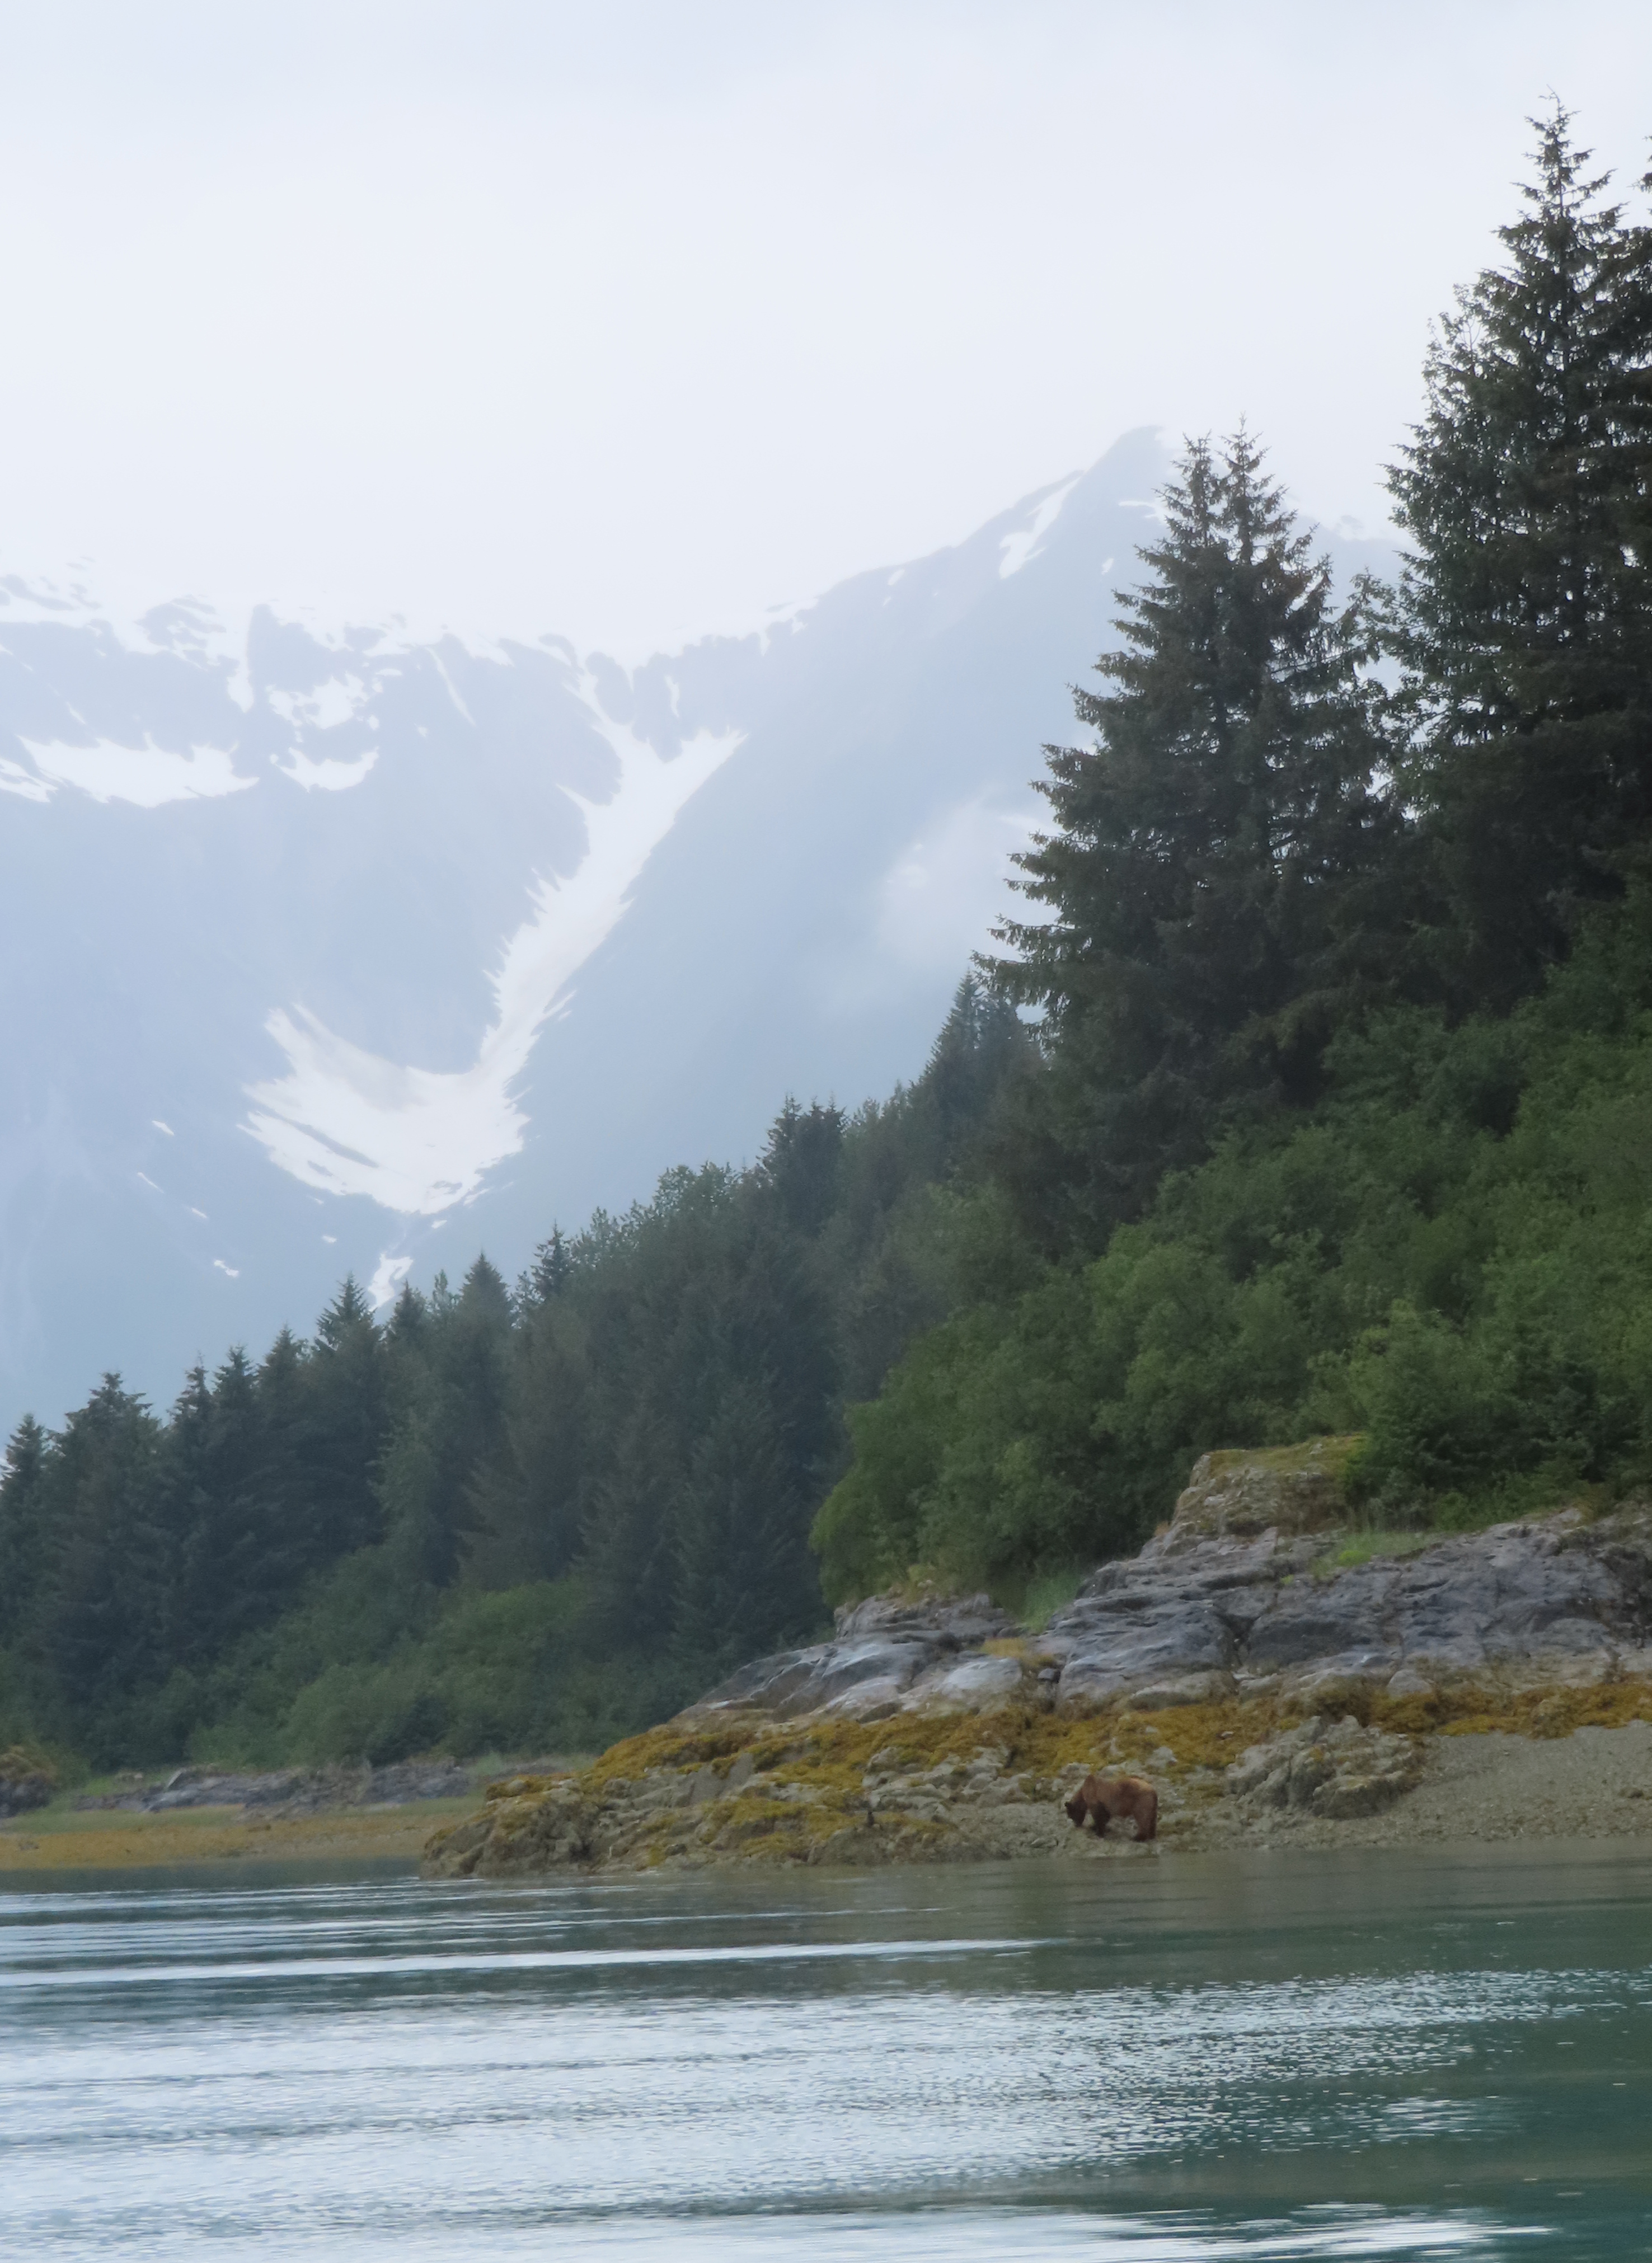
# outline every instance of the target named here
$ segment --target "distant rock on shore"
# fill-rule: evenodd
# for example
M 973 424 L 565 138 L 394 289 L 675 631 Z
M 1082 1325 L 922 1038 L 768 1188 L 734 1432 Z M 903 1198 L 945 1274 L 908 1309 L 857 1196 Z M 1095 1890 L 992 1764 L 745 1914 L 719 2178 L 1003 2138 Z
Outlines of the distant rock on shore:
M 396 1763 L 376 1768 L 366 1764 L 250 1773 L 202 1767 L 183 1767 L 159 1782 L 135 1781 L 106 1793 L 82 1795 L 72 1803 L 76 1810 L 155 1813 L 201 1808 L 267 1811 L 280 1819 L 347 1808 L 408 1804 L 421 1800 L 460 1798 L 475 1789 L 476 1771 L 471 1765 L 436 1759 Z
M 58 1789 L 58 1777 L 48 1761 L 25 1746 L 14 1746 L 0 1753 L 0 1821 L 39 1809 L 47 1804 Z
M 1370 1536 L 1350 1531 L 1339 1481 L 1346 1440 L 1273 1452 L 1206 1456 L 1167 1525 L 1134 1559 L 1103 1565 L 1041 1631 L 1024 1633 L 985 1597 L 877 1596 L 839 1612 L 832 1640 L 749 1664 L 663 1729 L 616 1749 L 585 1775 L 499 1786 L 485 1811 L 431 1840 L 426 1865 L 438 1876 L 767 1856 L 853 1862 L 1098 1849 L 1062 1826 L 1058 1801 L 1094 1760 L 1148 1772 L 1160 1786 L 1166 1839 L 1218 1838 L 1279 1823 L 1351 1826 L 1394 1805 L 1422 1781 L 1432 1731 L 1472 1726 L 1543 1734 L 1652 1716 L 1652 1509 L 1641 1506 L 1592 1520 L 1577 1508 L 1462 1536 Z

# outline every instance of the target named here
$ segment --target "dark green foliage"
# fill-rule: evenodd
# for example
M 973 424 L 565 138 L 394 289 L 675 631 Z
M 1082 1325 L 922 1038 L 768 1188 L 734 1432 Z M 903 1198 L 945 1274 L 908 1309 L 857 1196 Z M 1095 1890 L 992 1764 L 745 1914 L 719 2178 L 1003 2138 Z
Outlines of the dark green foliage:
M 0 1650 L 10 1645 L 32 1624 L 44 1566 L 42 1480 L 47 1446 L 47 1435 L 33 1417 L 25 1417 L 7 1445 L 0 1475 Z
M 321 1561 L 368 1544 L 380 1536 L 381 1521 L 374 1479 L 387 1409 L 386 1377 L 381 1339 L 366 1300 L 352 1277 L 347 1277 L 334 1302 L 318 1320 L 308 1371 L 309 1415 L 302 1450 L 311 1475 L 312 1495 L 324 1521 L 312 1543 Z
M 306 1568 L 303 1536 L 289 1523 L 290 1493 L 283 1484 L 285 1454 L 271 1439 L 258 1380 L 237 1347 L 208 1385 L 202 1370 L 193 1370 L 172 1413 L 162 1460 L 163 1515 L 173 1554 L 166 1615 L 166 1650 L 180 1664 L 196 1663 L 275 1615 L 297 1590 Z
M 693 1672 L 711 1674 L 731 1668 L 753 1647 L 768 1650 L 806 1636 L 821 1616 L 819 1587 L 806 1535 L 818 1490 L 799 1467 L 773 1378 L 760 1368 L 722 1391 L 715 1414 L 695 1444 L 674 1518 L 677 1557 L 673 1623 L 678 1650 Z
M 1165 535 L 1140 553 L 1150 578 L 1122 598 L 1121 648 L 1097 662 L 1111 690 L 1076 693 L 1077 718 L 1098 734 L 1093 747 L 1047 749 L 1054 829 L 1021 858 L 1021 888 L 1048 917 L 1007 922 L 998 932 L 1016 952 L 993 970 L 1005 994 L 1040 1009 L 1047 1066 L 1002 1168 L 1052 1247 L 1099 1247 L 1113 1224 L 1140 1212 L 1164 1169 L 1195 1162 L 1225 1124 L 1315 1095 L 1325 1042 L 1339 1022 L 1386 986 L 1402 847 L 1401 817 L 1374 781 L 1388 754 L 1379 724 L 1373 594 L 1362 585 L 1344 613 L 1332 608 L 1330 581 L 1243 431 L 1219 455 L 1193 442 L 1164 496 Z
M 1053 1267 L 1015 1298 L 990 1291 L 913 1345 L 877 1401 L 851 1411 L 857 1458 L 815 1525 L 828 1593 L 846 1594 L 924 1563 L 965 1579 L 1011 1579 L 1116 1549 L 1164 1514 L 1199 1451 L 1365 1427 L 1359 1480 L 1389 1515 L 1471 1516 L 1652 1477 L 1652 1305 L 1646 1285 L 1652 1182 L 1652 917 L 1640 873 L 1652 851 L 1652 234 L 1605 204 L 1559 107 L 1542 132 L 1525 216 L 1502 234 L 1509 263 L 1465 292 L 1428 362 L 1429 411 L 1392 482 L 1412 554 L 1398 604 L 1367 589 L 1342 618 L 1248 443 L 1188 451 L 1100 696 L 1078 695 L 1094 748 L 1049 750 L 1053 833 L 1022 863 L 1048 925 L 1005 923 L 1000 987 L 1041 1008 L 1044 1061 L 998 1160 L 1001 1178 Z M 1388 701 L 1369 663 L 1386 649 L 1403 675 Z
M 66 1731 L 101 1755 L 119 1755 L 118 1710 L 127 1692 L 153 1678 L 163 1660 L 169 1584 L 177 1562 L 162 1515 L 162 1430 L 141 1400 L 123 1391 L 118 1377 L 109 1374 L 84 1407 L 71 1414 L 47 1455 L 41 1475 L 35 1608 L 21 1645 L 60 1702 L 50 1728 Z
M 1652 1481 L 1652 888 L 1637 885 L 1622 907 L 1592 915 L 1568 965 L 1510 1017 L 1476 1016 L 1452 1029 L 1438 1009 L 1394 1009 L 1330 1048 L 1328 1093 L 1313 1114 L 1235 1131 L 1199 1169 L 1167 1179 L 1148 1214 L 1086 1268 L 1054 1267 L 1018 1299 L 963 1311 L 916 1343 L 874 1404 L 851 1411 L 857 1460 L 816 1521 L 824 1584 L 832 1596 L 859 1593 L 922 1563 L 967 1580 L 1009 1578 L 1134 1545 L 1167 1513 L 1197 1454 L 1215 1446 L 1281 1444 L 1322 1431 L 1366 1430 L 1359 1480 L 1388 1520 L 1508 1515 L 1590 1485 L 1618 1491 Z
M 1445 905 L 1430 937 L 1441 984 L 1459 1004 L 1508 1003 L 1564 954 L 1579 906 L 1619 888 L 1627 859 L 1644 852 L 1652 816 L 1652 234 L 1606 203 L 1559 105 L 1540 127 L 1536 176 L 1522 218 L 1501 231 L 1508 264 L 1482 275 L 1442 323 L 1427 365 L 1428 411 L 1389 480 L 1411 555 L 1401 596 L 1408 703 L 1419 736 L 1406 776 L 1419 806 Z

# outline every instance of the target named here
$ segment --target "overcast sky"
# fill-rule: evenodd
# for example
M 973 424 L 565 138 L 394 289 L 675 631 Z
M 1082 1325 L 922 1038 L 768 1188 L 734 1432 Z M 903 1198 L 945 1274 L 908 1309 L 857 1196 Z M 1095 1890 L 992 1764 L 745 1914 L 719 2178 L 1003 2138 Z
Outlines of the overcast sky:
M 1311 512 L 1380 523 L 1380 466 L 1415 411 L 1428 320 L 1491 253 L 1531 137 L 1524 118 L 1557 90 L 1625 186 L 1644 170 L 1652 118 L 1652 11 L 1644 0 L 1385 0 L 1372 5 L 817 0 L 635 1 L 0 0 L 1 307 L 0 571 L 61 574 L 68 560 L 126 609 L 180 593 L 485 634 L 557 632 L 633 656 L 709 627 L 740 627 L 859 568 L 926 552 L 1099 453 L 1131 425 L 1221 430 L 1246 412 Z

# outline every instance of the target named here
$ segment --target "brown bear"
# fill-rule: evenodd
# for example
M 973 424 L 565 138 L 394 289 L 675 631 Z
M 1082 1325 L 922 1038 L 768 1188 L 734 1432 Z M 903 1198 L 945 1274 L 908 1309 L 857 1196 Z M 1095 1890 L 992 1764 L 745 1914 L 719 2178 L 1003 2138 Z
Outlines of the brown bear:
M 1076 1826 L 1082 1828 L 1087 1818 L 1093 1818 L 1098 1835 L 1105 1835 L 1112 1820 L 1132 1819 L 1137 1840 L 1149 1840 L 1156 1836 L 1158 1802 L 1156 1791 L 1145 1780 L 1133 1776 L 1102 1778 L 1091 1773 L 1064 1804 L 1067 1813 Z

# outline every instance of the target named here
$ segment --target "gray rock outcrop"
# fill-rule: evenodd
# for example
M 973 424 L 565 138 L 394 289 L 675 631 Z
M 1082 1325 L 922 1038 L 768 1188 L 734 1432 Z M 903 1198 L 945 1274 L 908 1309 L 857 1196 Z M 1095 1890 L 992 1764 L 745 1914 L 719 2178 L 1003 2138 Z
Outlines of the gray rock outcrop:
M 691 1708 L 692 1717 L 837 1716 L 872 1721 L 911 1710 L 983 1710 L 1014 1702 L 1081 1713 L 1127 1698 L 1138 1710 L 1192 1703 L 1276 1686 L 1334 1695 L 1350 1682 L 1406 1695 L 1489 1670 L 1525 1681 L 1582 1682 L 1652 1674 L 1652 1512 L 1642 1507 L 1590 1522 L 1578 1509 L 1458 1536 L 1424 1537 L 1360 1560 L 1358 1536 L 1324 1524 L 1337 1506 L 1336 1440 L 1324 1451 L 1206 1457 L 1169 1524 L 1133 1558 L 1103 1565 L 1040 1632 L 1023 1638 L 988 1599 L 873 1597 L 838 1614 L 834 1640 L 754 1661 Z
M 996 1694 L 1019 1692 L 1024 1673 L 1016 1659 L 993 1657 L 983 1650 L 988 1641 L 1014 1638 L 1016 1623 L 983 1594 L 966 1599 L 874 1597 L 838 1611 L 833 1641 L 755 1660 L 706 1694 L 692 1710 L 697 1714 L 764 1713 L 781 1719 L 828 1711 L 871 1719 L 908 1703 L 931 1701 L 975 1710 Z
M 390 1764 L 381 1768 L 337 1766 L 314 1770 L 293 1769 L 243 1774 L 202 1767 L 182 1768 L 158 1783 L 138 1780 L 108 1793 L 82 1796 L 73 1802 L 76 1809 L 158 1812 L 201 1808 L 270 1811 L 284 1818 L 345 1808 L 404 1804 L 420 1800 L 461 1797 L 474 1789 L 476 1770 L 467 1764 L 439 1759 Z
M 1409 1554 L 1381 1556 L 1339 1568 L 1322 1538 L 1267 1530 L 1253 1538 L 1206 1537 L 1173 1526 L 1128 1562 L 1103 1566 L 1074 1604 L 1053 1618 L 1040 1642 L 1061 1664 L 1056 1702 L 1075 1709 L 1128 1693 L 1138 1706 L 1188 1701 L 1188 1675 L 1203 1674 L 1211 1694 L 1283 1674 L 1299 1681 L 1388 1682 L 1402 1674 L 1416 1691 L 1440 1678 L 1498 1668 L 1561 1681 L 1652 1672 L 1652 1522 L 1643 1511 L 1589 1524 L 1576 1510 L 1434 1541 Z

